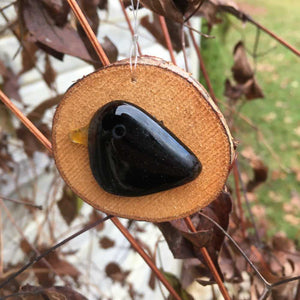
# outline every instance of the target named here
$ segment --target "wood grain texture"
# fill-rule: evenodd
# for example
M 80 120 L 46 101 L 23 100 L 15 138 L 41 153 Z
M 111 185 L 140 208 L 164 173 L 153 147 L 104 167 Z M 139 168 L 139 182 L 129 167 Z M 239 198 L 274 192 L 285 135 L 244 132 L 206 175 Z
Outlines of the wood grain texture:
M 202 86 L 187 73 L 176 66 L 154 57 L 144 57 L 139 59 L 135 72 L 136 82 L 131 82 L 132 75 L 128 60 L 121 61 L 103 68 L 81 79 L 68 90 L 56 111 L 53 122 L 52 136 L 54 156 L 57 167 L 61 175 L 70 188 L 85 201 L 94 207 L 108 214 L 132 219 L 159 222 L 184 217 L 206 206 L 218 196 L 225 184 L 234 154 L 232 138 L 222 115 Z M 85 146 L 72 143 L 69 137 L 70 131 L 86 126 L 96 111 L 105 104 L 114 100 L 123 100 L 134 103 L 147 111 L 158 120 L 162 120 L 165 126 L 169 129 L 196 154 L 203 166 L 202 172 L 197 179 L 185 185 L 166 191 L 150 195 L 138 197 L 123 197 L 110 194 L 101 189 L 92 175 L 89 164 L 88 151 Z

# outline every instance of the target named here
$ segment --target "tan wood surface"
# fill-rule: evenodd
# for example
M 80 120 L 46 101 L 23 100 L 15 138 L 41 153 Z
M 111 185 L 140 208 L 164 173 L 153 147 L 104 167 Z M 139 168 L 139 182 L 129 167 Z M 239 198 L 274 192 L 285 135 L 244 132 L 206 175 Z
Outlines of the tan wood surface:
M 132 219 L 159 222 L 184 217 L 204 207 L 214 200 L 221 191 L 226 181 L 234 153 L 232 139 L 224 119 L 222 115 L 203 87 L 187 73 L 181 69 L 160 59 L 151 57 L 144 57 L 139 59 L 135 72 L 136 81 L 132 81 L 132 73 L 128 61 L 124 60 L 101 69 L 81 79 L 68 90 L 56 111 L 54 118 L 52 136 L 54 156 L 57 167 L 61 175 L 70 188 L 85 201 L 94 207 L 108 214 Z M 110 194 L 104 191 L 97 183 L 93 176 L 89 166 L 88 149 L 83 145 L 72 143 L 69 137 L 71 131 L 87 125 L 95 112 L 106 103 L 114 100 L 124 100 L 135 104 L 146 110 L 170 130 L 195 153 L 202 163 L 202 172 L 196 180 L 182 186 L 167 191 L 139 197 L 123 197 Z

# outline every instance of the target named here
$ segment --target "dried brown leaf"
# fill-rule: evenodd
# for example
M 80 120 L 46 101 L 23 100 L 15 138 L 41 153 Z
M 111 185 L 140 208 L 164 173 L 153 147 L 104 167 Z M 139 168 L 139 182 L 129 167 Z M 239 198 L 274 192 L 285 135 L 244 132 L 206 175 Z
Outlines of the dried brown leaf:
M 78 57 L 85 60 L 90 61 L 92 60 L 85 46 L 76 30 L 72 28 L 68 23 L 62 27 L 55 25 L 55 21 L 49 13 L 47 8 L 43 5 L 42 1 L 29 0 L 20 1 L 20 12 L 28 31 L 30 32 L 30 40 L 34 42 L 45 51 L 54 57 L 62 59 L 63 54 L 67 54 Z
M 163 234 L 174 257 L 179 259 L 190 258 L 195 257 L 195 256 L 192 243 L 185 238 L 183 236 L 179 230 L 173 226 L 171 222 L 164 222 L 162 223 L 158 223 L 157 225 Z
M 253 170 L 254 175 L 252 179 L 248 182 L 247 186 L 247 190 L 248 192 L 252 192 L 256 187 L 267 180 L 268 172 L 268 168 L 264 163 L 260 157 L 256 155 L 252 147 L 248 146 L 250 147 L 247 147 L 241 151 L 241 155 L 246 158 L 249 162 L 249 163 Z
M 110 37 L 105 36 L 103 39 L 103 42 L 101 44 L 103 48 L 111 63 L 116 61 L 118 57 L 118 50 L 117 48 L 109 38 Z
M 26 254 L 28 257 L 30 253 L 31 255 L 32 250 L 33 251 L 30 245 L 27 240 L 23 239 L 20 242 L 20 247 L 24 254 Z
M 125 284 L 126 279 L 130 272 L 131 271 L 123 271 L 120 266 L 116 263 L 114 262 L 112 262 L 108 264 L 105 269 L 106 275 L 112 279 L 114 281 L 122 283 L 120 284 Z
M 104 3 L 100 3 L 100 0 L 81 0 L 79 3 L 94 33 L 97 35 L 98 30 L 100 22 L 97 10 L 99 5 L 107 5 Z M 102 63 L 99 61 L 99 57 L 81 25 L 77 20 L 77 30 L 83 42 L 93 61 L 92 63 L 96 69 L 102 67 Z M 118 55 L 118 49 L 106 35 L 101 45 L 108 58 L 110 62 L 116 62 Z
M 242 97 L 243 93 L 243 90 L 242 85 L 237 84 L 236 86 L 232 85 L 230 80 L 228 79 L 226 79 L 225 84 L 225 88 L 224 95 L 230 99 L 235 100 L 236 100 Z
M 108 8 L 108 0 L 99 0 L 98 8 L 101 10 L 107 10 Z
M 13 169 L 13 163 L 14 161 L 12 156 L 9 150 L 7 141 L 8 135 L 5 131 L 4 133 L 3 127 L 1 127 L 1 121 L 3 121 L 1 112 L 1 104 L 0 107 L 0 169 L 1 169 L 6 173 L 8 173 L 12 171 Z M 0 184 L 4 183 L 4 179 L 0 178 Z
M 69 226 L 75 218 L 78 214 L 79 208 L 78 201 L 78 197 L 69 187 L 65 186 L 63 189 L 63 193 L 60 199 L 57 204 L 61 214 L 64 219 Z
M 49 56 L 50 55 L 46 55 L 45 58 L 45 70 L 43 74 L 43 77 L 45 81 L 49 88 L 53 88 L 55 83 L 56 76 L 56 72 L 52 66 Z
M 234 55 L 234 64 L 232 68 L 233 76 L 236 82 L 243 84 L 253 77 L 254 73 L 252 68 L 247 58 L 247 56 L 245 48 L 243 42 L 240 41 L 235 45 L 233 53 Z
M 96 210 L 94 208 L 89 217 L 89 224 L 94 223 L 100 219 L 100 218 L 103 219 L 103 215 L 99 212 Z M 105 226 L 105 222 L 103 222 L 101 223 L 94 228 L 98 231 L 99 231 L 103 230 Z
M 115 243 L 114 240 L 113 240 L 106 236 L 105 236 L 101 238 L 99 242 L 101 248 L 106 249 L 108 249 L 114 247 Z
M 183 13 L 179 10 L 175 4 L 175 1 L 171 0 L 142 0 L 140 1 L 142 5 L 143 6 L 149 9 L 159 15 L 161 15 L 178 22 L 181 23 L 183 22 Z
M 17 101 L 21 102 L 21 98 L 19 92 L 19 84 L 18 82 L 19 76 L 14 73 L 12 69 L 8 66 L 6 66 L 1 60 L 0 62 L 0 75 L 1 75 L 3 79 L 3 83 L 2 88 L 1 88 L 6 95 L 11 99 L 17 100 Z
M 84 13 L 87 18 L 88 22 L 92 29 L 95 34 L 97 35 L 99 23 L 100 23 L 99 17 L 97 11 L 99 3 L 100 5 L 100 0 L 80 0 L 79 2 L 80 6 Z M 77 22 L 77 26 L 81 27 L 80 23 Z
M 225 90 L 224 95 L 228 97 L 230 99 L 235 100 L 240 99 L 243 95 L 248 100 L 253 100 L 258 98 L 262 98 L 265 96 L 264 95 L 261 88 L 258 84 L 255 78 L 253 77 L 243 84 L 240 84 L 232 85 L 229 79 L 226 79 L 225 84 Z
M 261 159 L 257 158 L 258 159 L 253 159 L 250 163 L 251 166 L 253 170 L 254 175 L 253 177 L 248 183 L 246 188 L 248 192 L 252 192 L 254 189 L 267 180 L 268 174 L 268 168 L 263 162 Z
M 142 6 L 147 8 L 159 15 L 161 15 L 171 20 L 181 23 L 184 21 L 184 16 L 188 17 L 198 9 L 200 4 L 204 0 L 140 0 Z
M 99 2 L 98 0 L 80 0 L 79 3 L 84 13 L 87 18 L 88 22 L 92 29 L 95 34 L 96 35 L 97 35 L 99 23 L 99 19 L 97 11 L 97 9 Z M 77 19 L 76 23 L 77 31 L 79 35 L 91 57 L 95 62 L 93 64 L 95 68 L 98 68 L 102 66 L 102 62 L 99 62 L 99 57 L 84 30 L 79 21 Z
M 194 258 L 190 258 L 188 259 L 184 259 L 183 262 L 181 272 L 181 283 L 183 287 L 183 288 L 187 288 L 195 279 L 196 278 L 202 277 L 203 273 L 202 266 L 203 266 L 198 259 Z
M 222 22 L 222 20 L 218 14 L 219 10 L 219 7 L 217 3 L 213 3 L 217 1 L 210 1 L 206 0 L 198 11 L 197 14 L 203 17 L 207 20 L 207 23 L 209 31 L 210 31 L 213 26 L 213 25 L 218 24 Z
M 45 9 L 51 17 L 53 20 L 55 25 L 59 27 L 62 27 L 67 23 L 68 19 L 68 15 L 70 11 L 70 7 L 66 0 L 42 0 Z
M 150 289 L 155 290 L 156 276 L 156 274 L 151 270 L 149 278 L 148 285 L 150 288 Z
M 258 84 L 255 78 L 253 77 L 254 78 L 250 79 L 243 85 L 243 89 L 245 96 L 247 100 L 251 100 L 259 98 L 264 98 L 264 96 L 263 92 L 261 88 Z
M 32 69 L 35 65 L 37 60 L 36 53 L 38 49 L 35 43 L 28 41 L 24 39 L 22 42 L 22 50 L 21 54 L 22 58 L 22 69 L 20 72 L 20 74 L 22 74 Z
M 239 283 L 243 282 L 242 272 L 247 270 L 247 264 L 245 260 L 241 259 L 241 255 L 239 255 L 238 259 L 234 257 L 232 252 L 230 248 L 226 245 L 222 248 L 222 250 L 220 258 L 222 271 L 224 275 L 225 281 L 235 283 Z

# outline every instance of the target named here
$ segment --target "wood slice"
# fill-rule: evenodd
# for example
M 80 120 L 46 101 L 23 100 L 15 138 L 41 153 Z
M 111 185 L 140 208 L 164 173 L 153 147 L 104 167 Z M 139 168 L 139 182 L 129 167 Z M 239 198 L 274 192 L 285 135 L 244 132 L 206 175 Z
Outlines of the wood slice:
M 62 177 L 70 188 L 85 201 L 94 207 L 108 214 L 132 219 L 159 222 L 180 218 L 189 215 L 206 206 L 217 197 L 223 188 L 226 181 L 234 154 L 232 139 L 224 118 L 219 110 L 202 86 L 186 72 L 174 65 L 154 57 L 142 57 L 138 61 L 134 75 L 137 81 L 132 81 L 132 74 L 128 60 L 121 61 L 103 68 L 81 79 L 68 90 L 56 111 L 53 122 L 52 136 L 54 156 L 57 167 Z M 89 124 L 90 120 L 96 111 L 105 104 L 114 100 L 124 100 L 135 104 L 144 109 L 158 120 L 162 120 L 165 126 L 170 130 L 186 145 L 192 150 L 202 163 L 202 172 L 194 181 L 173 189 L 149 195 L 138 197 L 125 197 L 113 195 L 106 192 L 98 185 L 92 174 L 89 164 L 88 149 L 83 145 L 72 143 L 69 137 L 70 132 Z

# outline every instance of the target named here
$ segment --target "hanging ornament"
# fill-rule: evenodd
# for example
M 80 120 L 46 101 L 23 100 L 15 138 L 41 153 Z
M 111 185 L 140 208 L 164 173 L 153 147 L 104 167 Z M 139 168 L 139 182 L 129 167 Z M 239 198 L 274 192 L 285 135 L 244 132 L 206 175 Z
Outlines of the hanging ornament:
M 79 195 L 82 199 L 103 212 L 117 216 L 133 219 L 159 222 L 184 217 L 206 206 L 218 196 L 225 184 L 234 153 L 232 139 L 223 116 L 202 86 L 186 72 L 174 65 L 155 57 L 142 57 L 137 60 L 133 75 L 129 60 L 124 60 L 103 68 L 81 79 L 67 91 L 54 116 L 52 137 L 55 162 L 63 178 L 73 191 Z

